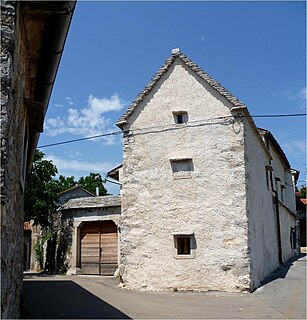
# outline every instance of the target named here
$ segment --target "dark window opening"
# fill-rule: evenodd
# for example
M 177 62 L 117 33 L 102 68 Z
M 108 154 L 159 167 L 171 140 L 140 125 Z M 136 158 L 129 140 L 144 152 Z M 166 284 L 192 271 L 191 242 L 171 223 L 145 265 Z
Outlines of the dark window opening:
M 182 237 L 177 237 L 177 254 L 180 255 L 190 255 L 191 253 L 190 236 L 180 236 Z
M 270 172 L 266 171 L 266 180 L 267 188 L 269 188 L 269 173 Z
M 177 116 L 177 123 L 179 124 L 183 123 L 183 116 L 184 115 L 180 114 L 178 115 Z
M 174 118 L 176 124 L 183 124 L 188 122 L 188 116 L 187 112 L 183 111 L 179 111 L 177 112 L 173 112 Z
M 193 163 L 192 159 L 175 159 L 177 160 L 172 159 L 171 161 L 171 165 L 173 173 L 188 172 L 194 171 Z
M 284 202 L 284 194 L 285 186 L 283 185 L 281 185 L 281 191 L 280 189 L 281 197 L 281 201 Z

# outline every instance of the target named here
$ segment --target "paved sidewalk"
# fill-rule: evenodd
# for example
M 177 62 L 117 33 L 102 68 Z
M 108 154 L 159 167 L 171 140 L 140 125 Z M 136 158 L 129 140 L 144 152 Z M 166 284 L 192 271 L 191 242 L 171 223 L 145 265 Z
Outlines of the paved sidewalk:
M 245 319 L 295 319 L 306 318 L 305 298 L 306 294 L 306 256 L 288 263 L 272 275 L 269 282 L 251 294 L 218 293 L 168 292 L 140 292 L 118 288 L 118 281 L 112 277 L 88 276 L 49 276 L 25 275 L 24 288 L 24 294 L 25 308 L 28 314 L 28 318 L 35 319 L 68 319 L 101 319 L 105 318 L 116 319 L 130 318 L 137 319 Z

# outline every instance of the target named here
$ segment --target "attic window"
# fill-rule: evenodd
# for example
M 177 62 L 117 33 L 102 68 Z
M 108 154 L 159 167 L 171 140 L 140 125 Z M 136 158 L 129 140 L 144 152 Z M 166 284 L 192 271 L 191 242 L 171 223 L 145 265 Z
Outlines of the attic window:
M 188 122 L 188 115 L 186 111 L 173 111 L 173 113 L 174 119 L 176 124 L 183 124 Z

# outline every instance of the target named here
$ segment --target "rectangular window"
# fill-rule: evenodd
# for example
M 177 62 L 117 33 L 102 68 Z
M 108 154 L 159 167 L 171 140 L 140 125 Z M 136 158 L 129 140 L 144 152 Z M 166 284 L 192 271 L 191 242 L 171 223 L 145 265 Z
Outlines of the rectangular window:
M 190 178 L 192 177 L 192 173 L 194 170 L 193 162 L 192 159 L 171 159 L 171 166 L 173 174 L 175 179 Z
M 269 173 L 270 172 L 266 171 L 266 181 L 267 187 L 269 190 Z
M 285 188 L 287 188 L 283 185 L 280 186 L 281 201 L 284 202 L 284 196 Z
M 186 111 L 174 111 L 173 113 L 174 119 L 176 124 L 183 124 L 188 122 L 188 115 Z
M 272 174 L 273 169 L 271 165 L 267 165 L 265 166 L 266 172 L 266 179 L 267 189 L 270 190 L 270 178 Z
M 176 259 L 195 258 L 196 241 L 194 237 L 194 234 L 177 234 L 175 235 L 174 236 L 174 256 Z
M 191 236 L 179 236 L 181 237 L 177 237 L 177 254 L 180 255 L 187 255 L 191 254 L 190 237 Z

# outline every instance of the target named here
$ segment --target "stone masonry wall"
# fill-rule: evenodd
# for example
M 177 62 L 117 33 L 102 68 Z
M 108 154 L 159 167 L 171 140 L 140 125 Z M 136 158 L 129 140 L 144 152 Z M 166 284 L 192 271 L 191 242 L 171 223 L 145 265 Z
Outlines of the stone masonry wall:
M 132 136 L 124 137 L 124 150 L 121 231 L 121 261 L 120 270 L 124 285 L 130 288 L 148 290 L 172 290 L 177 289 L 241 291 L 249 288 L 249 262 L 247 242 L 247 228 L 243 130 L 236 130 L 231 123 L 217 118 L 230 115 L 231 104 L 183 64 L 177 60 L 159 81 L 153 90 L 130 117 L 124 130 L 131 130 Z M 175 257 L 174 236 L 177 234 L 194 234 L 195 257 L 190 258 Z M 191 178 L 175 179 L 172 171 L 170 158 L 191 158 L 193 163 Z M 173 111 L 187 111 L 189 120 L 188 125 L 175 125 Z
M 23 62 L 19 54 L 19 47 L 17 29 L 18 31 L 18 18 L 16 12 L 16 2 L 12 1 L 1 1 L 1 318 L 18 318 L 20 315 L 20 309 L 22 293 L 23 251 L 23 189 L 20 182 L 21 172 L 21 165 L 23 150 L 23 135 L 21 134 L 24 130 L 25 112 L 23 101 L 22 88 Z M 19 81 L 15 81 L 18 73 Z

